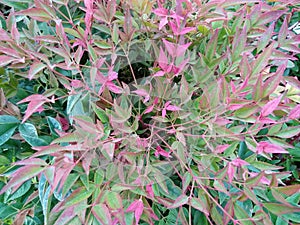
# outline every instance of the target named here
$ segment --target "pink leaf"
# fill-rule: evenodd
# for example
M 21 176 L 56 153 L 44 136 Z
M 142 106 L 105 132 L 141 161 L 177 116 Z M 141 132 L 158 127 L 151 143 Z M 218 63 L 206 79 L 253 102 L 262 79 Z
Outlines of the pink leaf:
M 156 77 L 159 77 L 164 76 L 165 72 L 163 71 L 159 71 L 157 72 L 152 76 Z
M 161 155 L 168 158 L 170 157 L 170 152 L 168 152 L 163 149 L 159 146 L 157 146 L 156 149 L 155 153 L 154 153 L 157 158 L 160 154 Z
M 190 32 L 195 30 L 197 28 L 191 27 L 186 27 L 182 29 L 181 30 L 178 34 L 178 35 L 182 35 Z
M 166 110 L 167 109 L 163 108 L 162 113 L 162 117 L 165 118 L 166 114 Z
M 145 100 L 143 101 L 144 103 L 148 101 L 150 98 L 150 97 L 147 91 L 143 89 L 139 89 L 132 92 L 140 96 L 145 97 Z
M 147 184 L 146 187 L 146 191 L 152 199 L 153 197 L 154 199 L 154 194 L 152 186 L 152 184 Z
M 0 55 L 0 67 L 3 67 L 11 63 L 20 61 L 21 60 L 10 56 L 2 55 Z
M 168 22 L 168 21 L 167 17 L 162 17 L 159 24 L 159 30 L 161 30 Z
M 144 208 L 144 207 L 143 203 L 141 199 L 137 200 L 136 200 L 132 203 L 131 204 L 126 211 L 127 212 L 134 212 L 135 215 L 136 225 L 138 225 L 138 223 L 143 212 Z
M 6 31 L 1 28 L 0 29 L 0 41 L 10 41 L 11 39 L 7 33 Z
M 118 77 L 118 73 L 114 71 L 110 70 L 108 74 L 108 80 L 111 81 L 116 80 Z
M 262 141 L 257 145 L 256 150 L 258 154 L 265 153 L 290 153 L 281 147 L 274 144 L 268 143 L 270 142 Z
M 164 8 L 159 8 L 152 11 L 154 12 L 154 13 L 159 16 L 168 16 L 168 10 Z
M 163 40 L 164 44 L 166 47 L 167 52 L 173 57 L 175 57 L 176 53 L 176 44 L 170 42 L 164 39 Z
M 229 163 L 228 166 L 227 172 L 229 181 L 231 183 L 233 180 L 234 175 L 235 171 L 235 168 L 231 165 L 233 164 Z
M 272 100 L 262 107 L 261 114 L 262 117 L 268 116 L 270 114 L 276 109 L 279 104 L 281 100 L 281 96 L 277 98 Z
M 288 116 L 289 119 L 296 119 L 300 118 L 300 104 L 298 104 L 295 108 L 291 110 Z
M 168 105 L 166 108 L 166 110 L 171 111 L 177 111 L 181 110 L 181 108 L 177 106 L 173 105 Z
M 28 165 L 20 168 L 11 175 L 11 179 L 9 181 L 3 188 L 0 192 L 1 195 L 9 189 L 17 185 L 21 185 L 22 184 L 26 181 L 36 176 L 42 172 L 45 168 L 38 165 Z
M 152 112 L 154 108 L 154 107 L 153 103 L 152 105 L 148 106 L 144 113 L 145 114 Z
M 35 75 L 41 71 L 46 67 L 46 65 L 40 62 L 37 62 L 33 63 L 30 67 L 30 69 L 28 73 L 28 79 L 31 80 L 34 76 Z
M 158 63 L 161 69 L 163 69 L 166 73 L 168 66 L 169 62 L 167 57 L 165 53 L 162 48 L 160 48 L 160 52 L 157 62 L 158 60 Z
M 25 115 L 22 121 L 23 124 L 33 113 L 37 112 L 41 112 L 42 109 L 43 111 L 42 105 L 47 102 L 51 102 L 54 103 L 54 99 L 50 100 L 44 96 L 39 94 L 34 94 L 18 102 L 17 104 L 26 103 L 24 102 L 29 102 L 28 106 L 27 107 L 27 111 L 26 109 Z
M 237 167 L 240 167 L 245 165 L 249 165 L 249 163 L 241 159 L 238 158 L 234 159 L 232 162 L 231 160 L 231 164 Z
M 119 94 L 123 93 L 123 91 L 121 87 L 115 85 L 113 82 L 109 81 L 106 83 L 107 88 L 114 93 Z
M 71 85 L 72 87 L 77 88 L 83 87 L 85 85 L 79 80 L 72 80 Z
M 231 145 L 227 144 L 223 144 L 225 145 L 218 145 L 215 150 L 215 153 L 222 153 Z

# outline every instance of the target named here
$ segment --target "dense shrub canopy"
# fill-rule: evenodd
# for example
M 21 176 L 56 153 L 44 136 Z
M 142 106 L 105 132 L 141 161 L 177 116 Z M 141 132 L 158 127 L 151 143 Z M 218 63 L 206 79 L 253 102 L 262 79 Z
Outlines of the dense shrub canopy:
M 108 0 L 0 0 L 0 174 L 0 221 L 4 224 L 175 224 L 300 224 L 299 144 L 300 92 L 299 70 L 300 16 L 298 1 L 274 0 L 214 0 L 210 1 L 192 0 Z

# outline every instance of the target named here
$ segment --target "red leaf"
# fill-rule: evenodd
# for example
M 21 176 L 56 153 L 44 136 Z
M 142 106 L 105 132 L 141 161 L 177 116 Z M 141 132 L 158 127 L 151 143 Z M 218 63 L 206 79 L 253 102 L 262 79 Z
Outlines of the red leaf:
M 262 107 L 261 114 L 262 117 L 268 116 L 270 114 L 276 109 L 280 102 L 282 97 L 281 96 L 277 98 L 272 100 Z

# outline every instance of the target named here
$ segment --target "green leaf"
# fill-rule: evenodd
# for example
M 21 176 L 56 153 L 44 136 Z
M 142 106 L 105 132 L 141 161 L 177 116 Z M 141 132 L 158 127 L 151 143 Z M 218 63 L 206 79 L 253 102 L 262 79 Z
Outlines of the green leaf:
M 0 4 L 1 2 L 2 4 L 10 7 L 15 9 L 16 10 L 20 10 L 27 9 L 28 7 L 28 3 L 32 3 L 31 2 L 30 0 L 0 0 Z
M 29 8 L 31 9 L 26 9 L 18 12 L 14 14 L 17 15 L 24 15 L 29 16 L 33 18 L 35 18 L 41 21 L 47 21 L 51 19 L 51 17 L 49 13 L 45 10 L 41 8 Z
M 13 194 L 8 197 L 7 202 L 12 201 L 26 194 L 30 188 L 31 186 L 31 181 L 29 180 L 25 182 L 23 182 L 25 183 L 21 185 Z
M 110 49 L 113 47 L 111 45 L 104 41 L 95 41 L 94 44 L 98 47 L 102 49 Z
M 234 113 L 236 117 L 241 118 L 246 118 L 250 116 L 256 112 L 257 112 L 257 111 L 259 107 L 260 106 L 254 105 L 248 105 L 246 106 L 245 106 L 235 111 L 235 113 Z
M 194 208 L 202 212 L 207 215 L 209 215 L 208 209 L 206 204 L 203 202 L 202 201 L 200 198 L 191 198 L 190 205 Z
M 96 106 L 96 104 L 92 104 L 92 106 L 93 110 L 101 121 L 103 123 L 108 123 L 109 121 L 109 119 L 106 112 L 102 109 L 101 108 Z
M 268 63 L 269 60 L 271 55 L 274 48 L 274 43 L 271 43 L 270 46 L 263 51 L 252 64 L 253 71 L 252 69 L 252 75 L 256 75 L 264 69 Z
M 65 200 L 63 205 L 62 205 L 61 209 L 64 209 L 75 205 L 81 202 L 90 197 L 95 190 L 95 186 L 91 184 L 90 183 L 90 187 L 88 191 L 85 187 L 81 187 L 77 189 Z
M 36 62 L 32 64 L 28 73 L 28 77 L 30 80 L 38 73 L 43 70 L 46 66 L 46 65 L 40 62 Z
M 170 207 L 167 208 L 177 208 L 186 204 L 187 204 L 187 203 L 189 199 L 189 197 L 184 194 L 183 194 L 179 196 Z
M 115 192 L 111 191 L 107 193 L 106 198 L 106 202 L 108 206 L 112 209 L 118 209 L 123 207 L 122 204 L 122 200 L 119 194 Z
M 105 204 L 98 204 L 94 206 L 91 211 L 97 220 L 101 223 L 105 225 L 109 225 L 112 224 L 112 220 L 111 215 L 109 210 L 106 206 Z
M 18 169 L 13 175 L 9 181 L 0 192 L 0 194 L 4 193 L 4 192 L 13 187 L 21 184 L 33 177 L 37 176 L 41 172 L 46 168 L 34 165 L 29 165 L 31 166 L 25 166 Z
M 12 135 L 14 134 L 15 130 L 20 122 L 18 119 L 12 116 L 5 115 L 1 115 L 0 118 L 0 146 L 4 144 L 5 142 L 9 140 Z
M 274 136 L 281 138 L 290 138 L 295 136 L 299 134 L 300 132 L 300 126 L 292 126 L 294 127 L 289 127 L 282 130 L 274 134 Z
M 20 124 L 19 129 L 20 134 L 25 140 L 28 143 L 32 146 L 47 146 L 49 143 L 42 139 L 38 137 L 37 131 L 34 125 L 29 123 L 23 123 L 25 124 Z
M 251 165 L 263 171 L 266 170 L 278 170 L 283 168 L 284 167 L 274 165 L 266 162 L 256 161 L 252 162 L 251 161 Z
M 16 214 L 18 210 L 18 209 L 12 206 L 13 205 L 8 205 L 1 202 L 0 203 L 0 219 L 3 220 L 7 219 L 8 218 L 12 218 L 14 214 Z
M 300 212 L 300 207 L 296 207 L 284 205 L 279 203 L 263 203 L 263 206 L 267 209 L 274 214 L 278 216 L 290 213 L 299 212 Z
M 234 205 L 234 209 L 235 215 L 239 221 L 242 225 L 255 225 L 249 220 L 245 220 L 250 217 L 249 216 L 244 209 L 240 207 L 236 202 Z
M 56 129 L 60 131 L 62 131 L 62 129 L 61 125 L 55 118 L 48 116 L 47 118 L 47 122 L 49 126 L 50 130 L 53 135 L 58 136 L 58 135 L 55 130 Z

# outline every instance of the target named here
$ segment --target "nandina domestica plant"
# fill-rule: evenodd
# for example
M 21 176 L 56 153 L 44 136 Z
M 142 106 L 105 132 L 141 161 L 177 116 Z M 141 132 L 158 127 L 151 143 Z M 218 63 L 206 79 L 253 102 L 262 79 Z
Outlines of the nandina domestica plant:
M 299 5 L 296 1 L 228 0 L 200 1 L 178 0 L 174 1 L 122 0 L 101 1 L 97 0 L 1 0 L 0 26 L 0 70 L 1 74 L 0 111 L 1 184 L 0 221 L 5 224 L 175 224 L 285 224 L 300 223 L 299 190 L 299 153 L 300 83 L 296 76 L 288 76 L 300 54 L 298 29 Z

